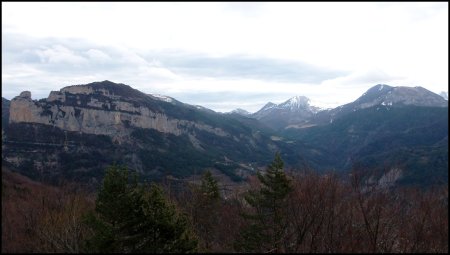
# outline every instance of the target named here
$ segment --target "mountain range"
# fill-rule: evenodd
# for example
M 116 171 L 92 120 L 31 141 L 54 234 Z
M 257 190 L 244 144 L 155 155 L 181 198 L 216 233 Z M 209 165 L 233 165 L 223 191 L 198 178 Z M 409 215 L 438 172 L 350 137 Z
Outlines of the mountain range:
M 296 96 L 278 105 L 271 102 L 269 102 L 256 112 L 252 114 L 241 109 L 237 109 L 232 112 L 235 113 L 255 118 L 272 128 L 276 130 L 290 128 L 303 128 L 330 123 L 335 119 L 354 111 L 379 105 L 382 106 L 389 106 L 393 107 L 410 105 L 436 107 L 446 107 L 448 102 L 444 91 L 438 95 L 422 87 L 403 87 L 405 86 L 394 87 L 384 84 L 378 84 L 371 88 L 355 101 L 332 109 L 322 109 L 319 107 L 310 105 L 310 99 L 304 96 Z
M 441 96 L 420 87 L 394 87 L 383 84 L 375 85 L 355 101 L 335 108 L 325 110 L 310 105 L 310 100 L 303 96 L 296 96 L 280 104 L 268 103 L 260 110 L 252 114 L 240 109 L 227 114 L 217 113 L 201 106 L 185 104 L 171 97 L 157 94 L 145 94 L 127 85 L 105 81 L 81 85 L 69 86 L 50 93 L 48 99 L 32 100 L 30 92 L 24 92 L 10 101 L 2 98 L 2 163 L 30 177 L 55 181 L 62 178 L 88 182 L 95 184 L 101 180 L 105 166 L 113 163 L 125 165 L 140 172 L 143 178 L 160 179 L 169 174 L 179 179 L 202 173 L 205 169 L 216 169 L 236 183 L 264 168 L 271 160 L 275 152 L 279 151 L 288 168 L 296 169 L 311 168 L 321 171 L 333 170 L 343 174 L 356 165 L 377 170 L 377 178 L 382 179 L 385 174 L 394 171 L 400 184 L 430 185 L 447 181 L 448 173 L 448 101 Z

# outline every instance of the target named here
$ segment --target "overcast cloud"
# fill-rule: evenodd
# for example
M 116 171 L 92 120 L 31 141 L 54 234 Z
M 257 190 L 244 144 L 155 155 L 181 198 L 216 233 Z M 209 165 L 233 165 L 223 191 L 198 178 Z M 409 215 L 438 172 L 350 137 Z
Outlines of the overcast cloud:
M 127 84 L 146 93 L 156 93 L 171 96 L 183 102 L 200 105 L 223 112 L 239 108 L 254 112 L 268 102 L 279 103 L 297 95 L 307 95 L 316 106 L 334 107 L 354 100 L 372 86 L 381 83 L 397 86 L 422 86 L 436 93 L 448 90 L 448 3 L 334 3 L 330 2 L 312 3 L 182 3 L 123 3 L 68 3 L 2 2 L 2 96 L 10 99 L 25 90 L 31 91 L 33 99 L 46 98 L 51 90 L 58 90 L 65 86 L 105 80 Z

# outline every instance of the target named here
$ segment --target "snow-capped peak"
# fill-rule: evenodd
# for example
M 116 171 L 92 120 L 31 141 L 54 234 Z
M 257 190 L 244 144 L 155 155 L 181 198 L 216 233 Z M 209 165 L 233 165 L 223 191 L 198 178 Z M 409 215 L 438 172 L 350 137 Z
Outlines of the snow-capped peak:
M 295 109 L 304 108 L 309 106 L 309 98 L 308 98 L 304 96 L 296 96 L 294 97 L 293 97 L 283 103 L 278 105 L 281 108 L 288 108 L 292 110 Z

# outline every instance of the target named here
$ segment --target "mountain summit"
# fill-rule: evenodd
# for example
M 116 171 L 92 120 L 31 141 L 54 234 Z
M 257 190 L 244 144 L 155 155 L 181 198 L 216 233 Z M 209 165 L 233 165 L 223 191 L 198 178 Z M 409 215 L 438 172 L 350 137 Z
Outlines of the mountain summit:
M 290 124 L 295 123 L 303 122 L 317 113 L 320 109 L 319 107 L 311 106 L 310 103 L 310 99 L 304 96 L 295 96 L 282 103 L 278 104 L 278 105 L 270 102 L 268 103 L 258 111 L 251 116 L 259 120 L 268 126 L 274 129 L 278 129 L 283 128 Z
M 241 115 L 244 116 L 248 116 L 252 114 L 244 109 L 238 108 L 234 110 L 229 113 Z
M 403 86 L 393 87 L 383 84 L 378 84 L 370 89 L 354 102 L 352 103 L 359 108 L 365 108 L 370 107 L 376 105 L 405 105 L 428 106 L 433 106 L 442 107 L 447 106 L 448 103 L 440 96 L 420 86 L 416 87 L 407 87 Z
M 414 106 L 427 107 L 448 107 L 448 102 L 443 97 L 428 90 L 422 87 L 413 87 L 399 86 L 395 87 L 384 84 L 377 84 L 369 89 L 353 102 L 339 106 L 333 109 L 322 111 L 315 115 L 313 120 L 310 120 L 311 123 L 321 125 L 333 122 L 335 120 L 350 113 L 364 109 L 373 107 L 389 109 L 393 107 L 397 108 L 400 107 Z
M 288 108 L 291 110 L 295 110 L 307 108 L 309 105 L 309 98 L 308 98 L 304 96 L 297 96 L 293 97 L 283 103 L 279 104 L 278 107 L 283 108 Z
M 116 98 L 130 98 L 134 100 L 138 99 L 147 98 L 146 94 L 127 85 L 119 83 L 115 83 L 107 80 L 99 82 L 93 82 L 88 84 L 82 85 L 76 85 L 68 86 L 63 88 L 59 91 L 51 91 L 49 98 L 54 96 L 57 97 L 61 95 L 66 93 L 73 94 L 102 94 L 100 95 Z

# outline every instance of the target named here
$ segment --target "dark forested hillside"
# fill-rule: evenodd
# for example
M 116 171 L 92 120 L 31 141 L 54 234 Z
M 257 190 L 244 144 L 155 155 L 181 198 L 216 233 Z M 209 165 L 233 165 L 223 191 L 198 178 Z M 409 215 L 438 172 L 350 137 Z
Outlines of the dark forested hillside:
M 401 107 L 375 106 L 350 113 L 336 120 L 328 125 L 301 129 L 287 129 L 285 135 L 293 139 L 301 140 L 305 143 L 322 151 L 316 160 L 323 160 L 324 165 L 339 170 L 349 169 L 355 164 L 361 164 L 370 168 L 402 168 L 404 175 L 404 183 L 425 184 L 430 184 L 434 182 L 445 182 L 448 176 L 448 108 L 440 107 L 427 107 L 413 106 Z

